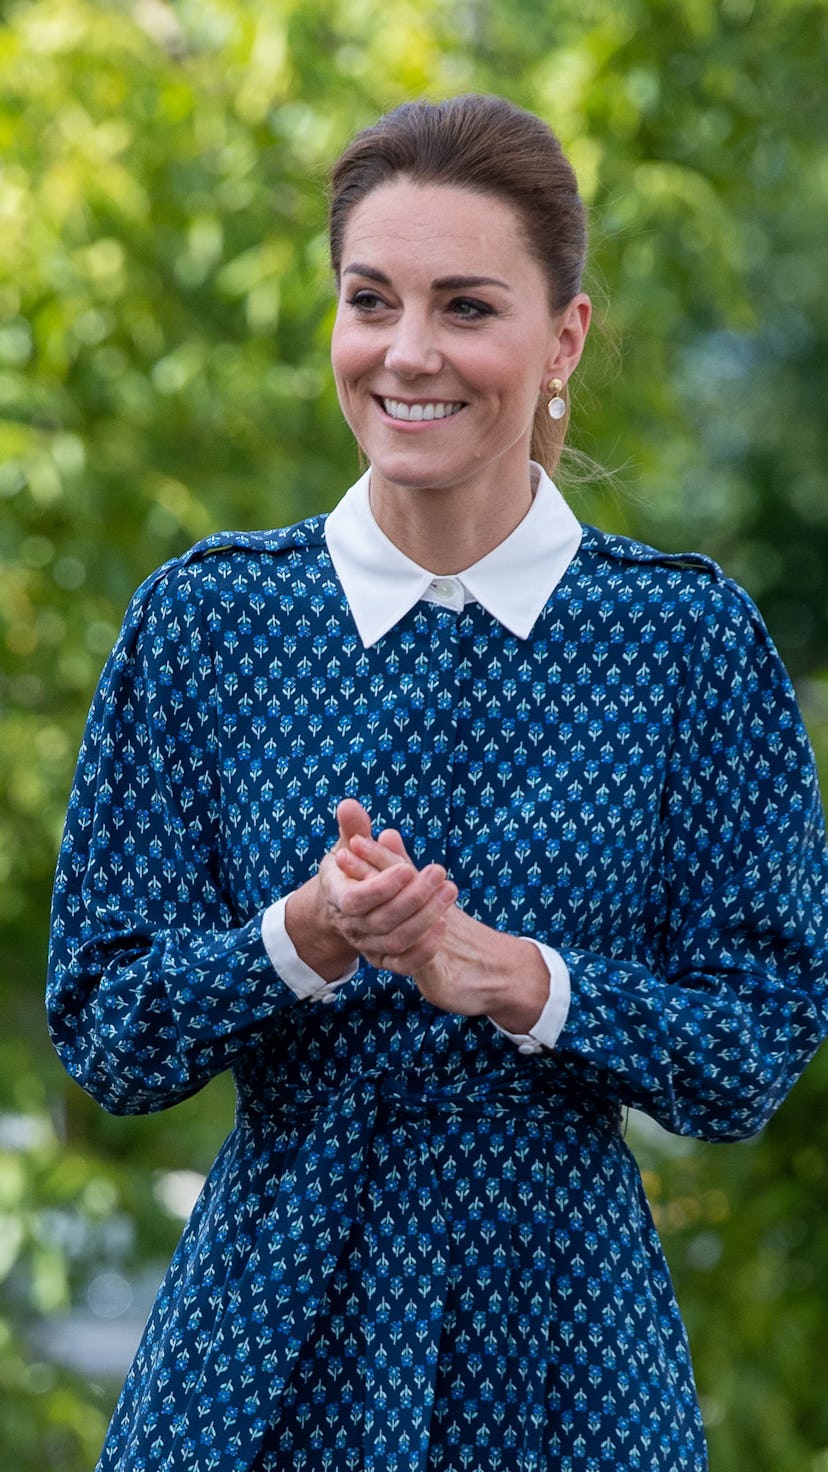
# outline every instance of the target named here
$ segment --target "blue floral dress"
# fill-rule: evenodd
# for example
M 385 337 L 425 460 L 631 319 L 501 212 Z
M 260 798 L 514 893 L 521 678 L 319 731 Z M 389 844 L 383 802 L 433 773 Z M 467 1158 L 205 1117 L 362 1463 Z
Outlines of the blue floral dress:
M 762 1127 L 828 1031 L 825 841 L 813 762 L 787 677 L 750 600 L 705 559 L 670 557 L 587 528 L 579 551 L 526 641 L 512 636 L 476 603 L 459 613 L 421 602 L 372 648 L 362 648 L 316 518 L 279 532 L 212 538 L 162 569 L 138 591 L 98 689 L 80 755 L 55 887 L 49 1005 L 52 1036 L 70 1074 L 107 1109 L 126 1114 L 166 1108 L 232 1067 L 238 1091 L 238 1115 L 180 1243 L 127 1380 L 99 1466 L 110 1472 L 702 1472 L 707 1459 L 683 1328 L 638 1175 L 619 1128 L 624 1105 L 645 1110 L 669 1130 L 712 1140 L 740 1139 Z M 573 977 L 570 1014 L 555 1050 L 525 1057 L 487 1021 L 435 1010 L 408 978 L 364 966 L 324 1004 L 299 1001 L 275 972 L 260 937 L 263 909 L 307 878 L 332 840 L 336 802 L 356 796 L 379 824 L 398 827 L 417 862 L 445 862 L 467 910 L 497 929 L 534 936 L 559 948 Z

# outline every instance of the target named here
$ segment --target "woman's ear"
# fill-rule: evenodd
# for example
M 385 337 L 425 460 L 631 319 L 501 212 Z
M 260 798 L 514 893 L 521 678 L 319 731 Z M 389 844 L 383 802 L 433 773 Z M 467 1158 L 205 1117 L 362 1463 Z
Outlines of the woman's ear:
M 557 377 L 565 383 L 577 367 L 584 349 L 592 314 L 591 299 L 584 293 L 578 293 L 556 318 L 554 337 L 550 346 L 550 355 L 546 370 L 546 380 Z M 543 391 L 547 390 L 544 382 Z

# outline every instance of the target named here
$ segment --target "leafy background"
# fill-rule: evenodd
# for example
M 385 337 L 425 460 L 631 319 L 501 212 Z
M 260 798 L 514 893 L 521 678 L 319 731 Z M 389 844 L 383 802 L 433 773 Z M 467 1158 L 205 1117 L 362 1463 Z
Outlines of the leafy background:
M 333 301 L 324 241 L 325 171 L 347 137 L 389 105 L 413 96 L 493 89 L 544 114 L 559 132 L 577 168 L 594 223 L 590 283 L 600 318 L 576 392 L 574 444 L 616 476 L 582 483 L 575 465 L 562 480 L 581 516 L 669 548 L 700 548 L 715 555 L 756 597 L 793 673 L 823 771 L 828 767 L 828 451 L 824 397 L 828 350 L 826 0 L 395 0 L 98 0 L 32 0 L 0 8 L 0 753 L 4 794 L 0 825 L 0 1449 L 8 1472 L 89 1472 L 99 1449 L 126 1353 L 199 1182 L 232 1118 L 227 1080 L 153 1120 L 110 1120 L 64 1078 L 44 1036 L 41 1000 L 51 875 L 75 753 L 95 680 L 133 588 L 155 566 L 213 528 L 278 525 L 332 505 L 355 471 L 355 454 L 339 417 L 326 360 Z M 639 1120 L 630 1127 L 690 1330 L 715 1472 L 828 1472 L 828 1403 L 824 1391 L 824 1326 L 828 1287 L 828 1056 L 823 1052 L 759 1141 L 722 1148 L 673 1140 Z

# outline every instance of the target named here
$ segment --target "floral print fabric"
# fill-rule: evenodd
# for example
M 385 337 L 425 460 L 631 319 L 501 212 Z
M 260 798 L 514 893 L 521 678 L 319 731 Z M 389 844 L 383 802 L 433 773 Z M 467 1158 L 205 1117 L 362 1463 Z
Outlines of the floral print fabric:
M 635 1165 L 619 1132 L 622 1106 L 642 1108 L 671 1130 L 724 1141 L 760 1129 L 828 1031 L 825 840 L 812 760 L 787 677 L 748 598 L 702 558 L 674 558 L 591 530 L 527 640 L 515 639 L 475 603 L 458 613 L 422 602 L 371 649 L 360 644 L 316 518 L 280 532 L 212 538 L 157 573 L 136 595 L 93 704 L 73 788 L 55 890 L 48 1012 L 54 1040 L 70 1073 L 110 1111 L 164 1109 L 232 1067 L 239 1114 L 171 1264 L 110 1430 L 100 1472 L 292 1472 L 296 1468 L 396 1472 L 701 1472 L 707 1462 L 685 1337 Z M 417 863 L 445 862 L 464 906 L 489 925 L 558 946 L 572 974 L 572 1006 L 556 1049 L 525 1057 L 487 1021 L 437 1012 L 409 979 L 363 966 L 324 1003 L 299 1001 L 275 973 L 261 941 L 262 910 L 308 877 L 333 837 L 335 804 L 346 795 L 362 800 L 378 826 L 398 827 Z

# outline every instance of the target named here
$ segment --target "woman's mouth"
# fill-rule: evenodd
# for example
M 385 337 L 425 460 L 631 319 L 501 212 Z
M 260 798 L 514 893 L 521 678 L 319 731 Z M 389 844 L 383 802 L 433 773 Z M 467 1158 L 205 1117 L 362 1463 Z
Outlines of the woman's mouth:
M 423 401 L 412 403 L 382 397 L 377 400 L 387 415 L 393 419 L 403 422 L 415 422 L 439 420 L 451 417 L 460 411 L 464 406 L 463 402 L 445 401 Z

